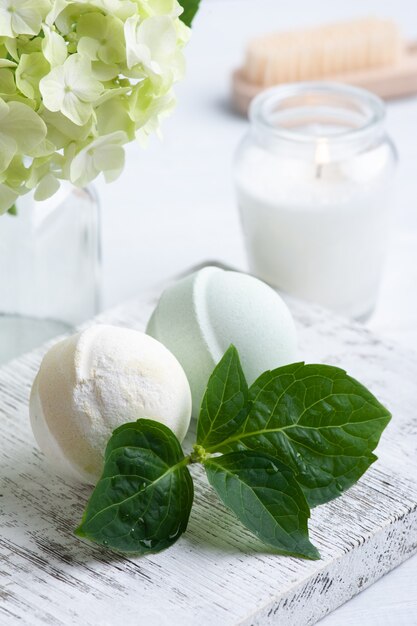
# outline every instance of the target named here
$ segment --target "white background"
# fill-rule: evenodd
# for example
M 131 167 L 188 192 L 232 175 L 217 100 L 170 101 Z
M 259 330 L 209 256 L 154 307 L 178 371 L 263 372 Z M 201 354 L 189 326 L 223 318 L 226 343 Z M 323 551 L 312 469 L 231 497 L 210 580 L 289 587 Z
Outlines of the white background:
M 246 261 L 233 189 L 231 171 L 234 151 L 247 126 L 247 122 L 229 110 L 230 71 L 241 63 L 245 42 L 252 36 L 273 30 L 290 29 L 319 24 L 324 21 L 370 15 L 392 16 L 401 24 L 407 37 L 417 39 L 417 1 L 352 0 L 343 2 L 332 0 L 203 0 L 202 9 L 195 23 L 192 41 L 187 49 L 188 71 L 186 80 L 177 89 L 179 104 L 172 118 L 164 123 L 164 141 L 153 139 L 145 152 L 133 144 L 127 151 L 127 166 L 121 178 L 113 185 L 97 184 L 103 211 L 104 306 L 109 307 L 199 262 L 215 258 L 245 270 Z M 368 325 L 379 334 L 417 350 L 417 98 L 388 104 L 387 128 L 399 150 L 398 192 L 393 235 L 377 309 Z M 417 558 L 414 558 L 324 620 L 325 626 L 405 626 L 417 625 Z

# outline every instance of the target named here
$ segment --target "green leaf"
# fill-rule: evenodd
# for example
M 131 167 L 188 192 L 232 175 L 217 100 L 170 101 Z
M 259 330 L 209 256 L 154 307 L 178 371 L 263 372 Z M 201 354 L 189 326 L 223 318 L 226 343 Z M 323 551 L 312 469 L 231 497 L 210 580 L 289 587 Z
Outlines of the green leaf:
M 187 26 L 191 26 L 194 18 L 199 8 L 200 2 L 202 0 L 179 0 L 180 5 L 183 7 L 184 11 L 180 17 L 180 18 Z
M 7 213 L 13 216 L 17 216 L 18 213 L 17 210 L 16 204 L 14 204 L 8 209 Z
M 214 370 L 209 380 L 202 404 L 198 422 L 197 437 L 197 443 L 203 446 L 212 446 L 220 443 L 234 433 L 242 423 L 247 415 L 249 409 L 248 400 L 248 386 L 240 362 L 238 352 L 234 346 L 230 346 Z
M 207 460 L 204 464 L 209 481 L 225 505 L 232 510 L 245 526 L 266 544 L 286 554 L 313 559 L 321 558 L 318 551 L 309 541 L 307 524 L 310 511 L 303 493 L 290 469 L 270 456 L 258 452 L 242 451 Z
M 189 459 L 184 457 L 180 444 L 170 429 L 156 421 L 141 419 L 134 423 L 128 423 L 115 430 L 107 446 L 103 474 L 90 499 L 80 525 L 76 531 L 77 535 L 126 554 L 142 554 L 160 551 L 174 544 L 186 529 L 193 500 L 193 484 L 187 466 Z
M 377 458 L 373 453 L 383 431 L 390 419 L 390 414 L 366 388 L 341 369 L 326 365 L 307 365 L 300 363 L 263 373 L 248 391 L 252 407 L 245 421 L 236 433 L 222 444 L 206 451 L 261 450 L 280 460 L 293 469 L 310 505 L 315 506 L 333 499 L 354 484 Z

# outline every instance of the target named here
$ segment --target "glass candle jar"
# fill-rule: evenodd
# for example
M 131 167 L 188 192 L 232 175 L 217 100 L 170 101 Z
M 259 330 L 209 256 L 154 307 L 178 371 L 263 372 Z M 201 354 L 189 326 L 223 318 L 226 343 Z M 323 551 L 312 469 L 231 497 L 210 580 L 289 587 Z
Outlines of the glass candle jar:
M 384 129 L 385 109 L 382 100 L 365 90 L 338 84 L 317 82 L 286 85 L 265 91 L 253 101 L 250 111 L 250 129 L 238 150 L 235 165 L 235 182 L 251 271 L 260 278 L 290 294 L 319 303 L 340 313 L 357 318 L 367 318 L 375 306 L 386 247 L 389 216 L 393 198 L 393 178 L 396 162 L 396 152 Z

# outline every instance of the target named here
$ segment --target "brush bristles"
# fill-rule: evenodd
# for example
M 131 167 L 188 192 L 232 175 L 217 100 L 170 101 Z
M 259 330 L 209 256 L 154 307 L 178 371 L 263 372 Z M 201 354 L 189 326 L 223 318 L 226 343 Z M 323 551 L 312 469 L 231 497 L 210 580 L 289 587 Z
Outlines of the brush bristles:
M 405 47 L 399 28 L 394 22 L 375 18 L 364 19 L 330 25 L 308 30 L 270 35 L 253 40 L 248 47 L 246 63 L 244 70 L 246 80 L 266 87 L 286 82 L 320 79 L 335 76 L 357 70 L 395 64 L 401 60 Z

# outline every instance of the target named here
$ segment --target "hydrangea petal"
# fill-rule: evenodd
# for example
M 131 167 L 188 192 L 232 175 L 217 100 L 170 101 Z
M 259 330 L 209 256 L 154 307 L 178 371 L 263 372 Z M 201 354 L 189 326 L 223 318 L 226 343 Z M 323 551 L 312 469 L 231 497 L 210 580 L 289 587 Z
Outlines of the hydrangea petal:
M 83 37 L 79 40 L 78 47 L 78 52 L 92 61 L 98 60 L 98 53 L 100 46 L 99 41 L 90 37 Z
M 54 24 L 57 18 L 64 10 L 68 4 L 67 0 L 52 0 L 52 6 L 47 14 L 45 18 L 45 24 L 50 27 Z
M 87 123 L 92 113 L 92 106 L 90 102 L 96 101 L 103 91 L 102 83 L 94 78 L 91 71 L 91 62 L 77 54 L 73 54 L 67 58 L 63 65 L 55 68 L 40 81 L 40 90 L 42 94 L 45 107 L 54 112 L 60 111 L 74 123 L 81 126 Z
M 30 156 L 37 147 L 46 137 L 47 129 L 45 124 L 38 114 L 25 104 L 18 102 L 9 102 L 9 112 L 6 118 L 0 121 L 0 133 L 6 134 L 16 142 L 18 150 L 24 154 Z
M 10 164 L 17 150 L 17 145 L 16 141 L 12 138 L 1 132 L 1 125 L 0 127 L 0 172 L 5 172 Z
M 12 70 L 7 68 L 2 68 L 0 71 L 0 96 L 10 96 L 16 92 L 16 87 L 15 83 L 14 74 Z
M 153 15 L 161 15 L 168 16 L 172 18 L 177 18 L 183 13 L 183 9 L 181 5 L 175 0 L 154 0 L 150 6 Z
M 127 100 L 118 98 L 114 98 L 108 100 L 99 106 L 96 112 L 97 118 L 97 125 L 100 135 L 107 135 L 120 130 L 124 131 L 129 140 L 133 140 L 135 136 L 135 123 L 129 114 L 129 104 Z
M 120 174 L 124 168 L 125 154 L 123 147 L 119 145 L 109 144 L 110 145 L 105 145 L 95 154 L 94 163 L 97 170 L 104 172 L 106 182 L 113 182 Z
M 157 16 L 144 21 L 141 25 L 138 31 L 138 38 L 139 42 L 147 47 L 151 53 L 152 60 L 161 65 L 171 57 L 176 52 L 177 34 L 171 20 L 166 16 Z
M 27 35 L 37 35 L 40 30 L 42 22 L 46 15 L 50 6 L 48 0 L 2 0 L 2 6 L 0 6 L 0 34 L 9 37 L 14 37 L 22 34 Z
M 13 68 L 17 66 L 17 63 L 13 61 L 4 58 L 0 58 L 0 68 Z
M 0 215 L 6 213 L 14 204 L 17 199 L 19 194 L 15 191 L 6 185 L 0 183 Z
M 3 5 L 2 7 L 0 4 L 0 36 L 2 36 L 10 38 L 14 38 L 14 33 L 12 27 L 12 18 L 11 14 L 8 10 L 7 6 Z
M 118 65 L 114 64 L 107 64 L 100 61 L 92 61 L 92 69 L 93 75 L 97 80 L 102 81 L 109 81 L 114 79 L 120 74 L 120 69 Z M 98 103 L 101 99 L 101 96 L 98 100 Z
M 88 103 L 81 101 L 74 92 L 69 92 L 64 95 L 61 110 L 66 117 L 77 125 L 82 126 L 88 122 L 92 113 L 92 106 Z
M 42 50 L 46 60 L 47 60 L 52 67 L 58 66 L 63 64 L 67 57 L 67 47 L 64 38 L 59 34 L 44 24 L 43 28 L 44 38 L 42 44 Z
M 109 176 L 115 175 L 116 171 L 120 172 L 123 168 L 124 162 L 124 151 L 121 147 L 127 140 L 125 133 L 118 131 L 98 138 L 87 145 L 75 156 L 71 163 L 70 172 L 71 181 L 78 186 L 84 186 L 96 178 L 101 171 L 108 172 Z
M 65 92 L 64 66 L 61 66 L 54 68 L 40 81 L 39 86 L 43 99 L 44 106 L 49 110 L 55 112 L 60 110 L 61 108 Z
M 38 185 L 34 194 L 34 199 L 37 201 L 42 201 L 47 199 L 54 195 L 58 190 L 60 186 L 60 183 L 53 174 L 49 173 L 41 179 Z
M 92 60 L 100 60 L 107 64 L 111 64 L 122 62 L 125 58 L 124 34 L 123 25 L 120 19 L 111 15 L 104 15 L 93 13 L 89 13 L 80 17 L 77 29 L 77 34 L 81 37 L 78 44 L 78 51 Z
M 0 99 L 0 121 L 5 118 L 8 114 L 9 110 L 9 107 L 7 103 L 1 98 Z
M 83 143 L 91 132 L 91 123 L 88 123 L 82 126 L 76 125 L 60 112 L 52 112 L 46 109 L 45 110 L 40 111 L 40 115 L 46 124 L 48 129 L 48 139 L 55 145 L 57 149 L 65 148 L 67 146 L 73 141 Z
M 87 59 L 83 58 L 80 54 L 72 54 L 67 60 L 64 65 L 65 75 L 65 83 L 67 88 L 71 89 L 78 99 L 84 102 L 95 102 L 103 92 L 103 87 L 100 81 L 94 78 L 91 71 L 91 62 Z
M 22 54 L 19 65 L 16 71 L 16 83 L 21 92 L 29 98 L 34 99 L 39 97 L 39 80 L 49 72 L 49 63 L 41 52 L 37 52 L 32 54 Z

